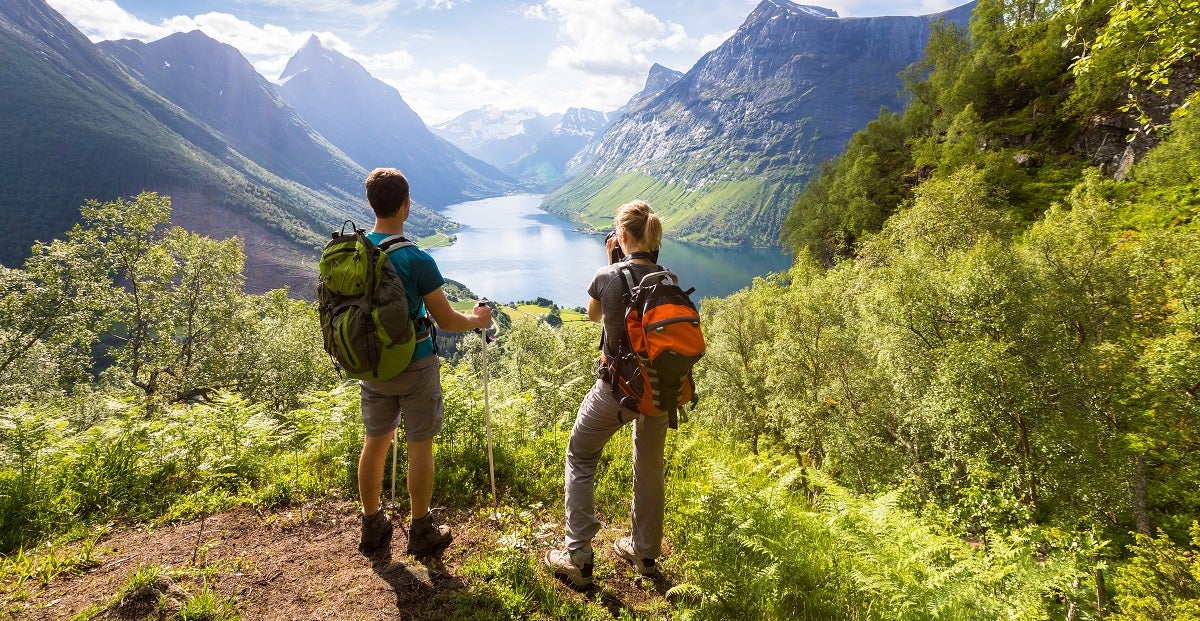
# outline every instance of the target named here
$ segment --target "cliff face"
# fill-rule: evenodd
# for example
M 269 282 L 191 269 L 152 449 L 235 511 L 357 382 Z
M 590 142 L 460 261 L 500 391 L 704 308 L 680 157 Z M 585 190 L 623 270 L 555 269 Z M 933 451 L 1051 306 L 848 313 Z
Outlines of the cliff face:
M 778 0 L 763 0 L 731 38 L 705 56 L 682 78 L 632 109 L 605 134 L 590 164 L 572 182 L 548 199 L 545 208 L 563 214 L 597 220 L 622 202 L 619 193 L 639 193 L 667 217 L 669 235 L 703 242 L 716 238 L 736 244 L 776 245 L 780 226 L 796 193 L 821 162 L 838 154 L 852 135 L 878 116 L 881 107 L 902 110 L 900 72 L 921 57 L 933 22 L 942 18 L 966 25 L 973 3 L 942 14 L 914 17 L 839 18 L 831 10 Z

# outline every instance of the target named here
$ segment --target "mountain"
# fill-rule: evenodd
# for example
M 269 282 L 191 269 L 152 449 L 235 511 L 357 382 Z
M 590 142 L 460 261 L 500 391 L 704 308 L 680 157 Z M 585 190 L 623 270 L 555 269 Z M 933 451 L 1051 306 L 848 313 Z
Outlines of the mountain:
M 491 164 L 520 181 L 524 189 L 531 191 L 545 191 L 562 185 L 567 162 L 587 143 L 606 129 L 617 115 L 583 108 L 571 108 L 565 113 L 544 115 L 533 109 L 503 109 L 489 104 L 433 126 L 434 131 L 467 152 Z
M 466 112 L 452 119 L 435 124 L 432 128 L 435 133 L 459 147 L 469 154 L 502 169 L 516 162 L 542 138 L 550 133 L 562 118 L 561 114 L 544 115 L 531 108 L 519 109 L 503 109 L 490 104 Z
M 35 240 L 47 241 L 60 236 L 77 221 L 79 208 L 88 198 L 106 201 L 152 191 L 172 197 L 174 224 L 218 239 L 237 235 L 246 242 L 248 290 L 263 290 L 289 284 L 296 290 L 311 290 L 316 253 L 331 225 L 348 217 L 366 218 L 364 202 L 280 177 L 230 147 L 216 130 L 136 81 L 42 0 L 4 0 L 0 10 L 0 124 L 0 142 L 6 149 L 0 164 L 0 220 L 7 232 L 0 246 L 0 263 L 19 266 Z
M 397 90 L 372 76 L 358 63 L 340 53 L 323 47 L 315 34 L 289 61 L 276 90 L 309 125 L 365 169 L 387 166 L 400 169 L 409 177 L 414 201 L 436 208 L 459 202 L 501 195 L 516 189 L 514 180 L 492 166 L 473 157 L 433 133 L 403 99 Z
M 626 113 L 637 110 L 644 104 L 683 78 L 685 74 L 656 63 L 651 66 L 646 81 L 642 90 L 631 98 L 622 109 Z
M 366 172 L 314 131 L 275 93 L 274 86 L 262 77 L 236 48 L 219 42 L 198 31 L 174 34 L 150 43 L 133 40 L 105 41 L 97 44 L 101 50 L 120 62 L 131 76 L 217 131 L 229 145 L 275 174 L 314 187 L 327 187 L 357 195 Z
M 534 189 L 541 191 L 560 187 L 565 180 L 568 162 L 595 138 L 602 135 L 619 114 L 601 112 L 584 108 L 570 108 L 547 134 L 542 137 L 516 161 L 503 169 Z
M 363 182 L 368 172 L 318 134 L 276 93 L 274 85 L 261 76 L 237 49 L 217 41 L 197 30 L 186 33 L 176 33 L 150 43 L 135 40 L 105 41 L 96 45 L 121 64 L 130 75 L 217 132 L 224 143 L 273 174 L 313 189 L 331 193 L 350 203 L 363 202 Z M 410 217 L 410 228 L 414 234 L 427 234 L 446 226 L 447 220 L 418 204 Z
M 678 81 L 683 78 L 684 74 L 656 63 L 651 66 L 643 89 L 630 98 L 622 108 L 612 115 L 609 126 L 628 112 L 637 109 Z M 598 132 L 589 139 L 587 143 L 573 155 L 564 168 L 565 177 L 575 177 L 594 159 L 604 136 L 604 132 Z
M 543 209 L 606 227 L 616 206 L 635 198 L 647 199 L 664 219 L 667 234 L 681 240 L 738 245 L 778 245 L 781 225 L 796 194 L 821 163 L 837 155 L 856 131 L 878 116 L 881 107 L 902 110 L 900 71 L 921 57 L 933 22 L 943 18 L 965 26 L 974 3 L 939 14 L 915 17 L 840 18 L 831 10 L 779 0 L 762 0 L 732 37 L 700 59 L 683 77 L 629 111 L 606 132 L 589 166 L 546 200 Z

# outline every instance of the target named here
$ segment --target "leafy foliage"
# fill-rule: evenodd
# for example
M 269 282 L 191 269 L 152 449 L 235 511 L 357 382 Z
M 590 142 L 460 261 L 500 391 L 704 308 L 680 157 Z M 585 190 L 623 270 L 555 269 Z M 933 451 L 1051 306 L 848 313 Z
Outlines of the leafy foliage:
M 1074 17 L 1070 32 L 1072 39 L 1083 46 L 1072 67 L 1074 74 L 1080 77 L 1109 71 L 1124 82 L 1125 109 L 1137 111 L 1142 125 L 1148 125 L 1152 122 L 1144 106 L 1142 93 L 1153 92 L 1168 94 L 1179 85 L 1173 74 L 1180 65 L 1200 58 L 1200 3 L 1189 1 L 1158 0 L 1090 2 L 1083 0 L 1073 0 L 1064 7 L 1065 12 Z M 1092 30 L 1089 23 L 1091 14 L 1101 8 L 1107 9 L 1108 18 L 1101 28 Z

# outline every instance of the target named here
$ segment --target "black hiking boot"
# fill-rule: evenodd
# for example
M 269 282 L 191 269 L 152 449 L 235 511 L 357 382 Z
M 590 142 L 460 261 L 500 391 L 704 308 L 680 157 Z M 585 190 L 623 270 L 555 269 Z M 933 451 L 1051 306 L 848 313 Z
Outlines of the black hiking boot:
M 436 557 L 449 546 L 453 538 L 448 526 L 438 524 L 434 518 L 432 510 L 425 517 L 411 522 L 407 549 L 407 553 L 413 557 L 420 558 Z
M 386 550 L 390 550 L 391 537 L 393 533 L 393 523 L 381 507 L 377 512 L 369 516 L 363 515 L 360 542 L 358 548 L 361 553 L 368 556 L 376 555 Z

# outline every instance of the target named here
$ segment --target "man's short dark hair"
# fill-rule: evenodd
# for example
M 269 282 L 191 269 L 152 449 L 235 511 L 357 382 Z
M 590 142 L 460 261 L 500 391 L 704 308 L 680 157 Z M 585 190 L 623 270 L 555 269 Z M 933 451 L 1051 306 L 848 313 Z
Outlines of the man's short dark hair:
M 409 198 L 409 184 L 405 176 L 399 170 L 392 168 L 377 168 L 370 173 L 365 182 L 367 198 L 370 205 L 377 217 L 392 217 L 397 213 Z

